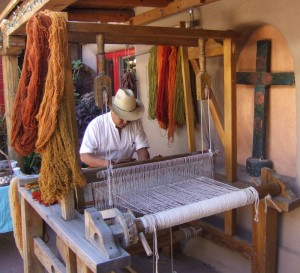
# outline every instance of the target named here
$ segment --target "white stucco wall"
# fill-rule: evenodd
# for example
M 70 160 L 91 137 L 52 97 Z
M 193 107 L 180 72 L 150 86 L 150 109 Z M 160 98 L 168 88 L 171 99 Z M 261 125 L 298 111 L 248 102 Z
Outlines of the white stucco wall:
M 224 0 L 199 8 L 197 16 L 201 17 L 201 27 L 205 29 L 212 29 L 225 30 L 232 29 L 243 33 L 243 38 L 237 42 L 238 51 L 240 50 L 252 32 L 260 26 L 265 25 L 271 25 L 279 31 L 284 37 L 291 52 L 294 64 L 296 83 L 296 115 L 297 139 L 299 139 L 300 133 L 300 92 L 298 82 L 300 82 L 300 41 L 298 31 L 300 24 L 300 2 L 296 0 L 283 1 L 275 0 Z M 299 235 L 300 231 L 300 209 L 287 214 L 281 214 L 279 218 L 278 237 L 278 258 L 277 273 L 298 273 L 300 266 L 300 239 Z M 191 239 L 185 246 L 184 250 L 186 254 L 196 257 L 205 262 L 210 264 L 222 273 L 246 273 L 251 272 L 250 261 L 243 258 L 238 254 L 217 246 L 203 239 Z M 143 121 L 146 131 L 150 138 L 151 152 L 152 156 L 159 154 L 163 155 L 187 151 L 187 137 L 185 130 L 177 131 L 175 138 L 175 145 L 171 148 L 167 147 L 167 141 L 156 122 L 150 121 L 144 116 Z M 148 55 L 146 54 L 137 58 L 137 74 L 139 82 L 139 88 L 142 100 L 147 103 L 147 67 Z M 296 162 L 290 163 L 296 165 L 296 182 L 292 184 L 293 190 L 299 194 L 300 192 L 300 150 L 299 145 L 293 149 L 297 149 Z M 151 25 L 172 26 L 177 25 L 180 20 L 188 20 L 187 12 L 175 17 L 173 17 L 168 20 L 162 20 Z M 136 46 L 137 52 L 143 52 L 148 51 L 146 47 Z M 201 145 L 199 139 L 197 139 L 197 146 Z M 288 130 L 289 126 L 288 121 L 285 130 Z
M 291 52 L 294 64 L 296 83 L 296 133 L 297 139 L 300 139 L 300 91 L 299 87 L 300 77 L 300 41 L 299 36 L 300 18 L 299 14 L 300 8 L 300 0 L 294 0 L 284 1 L 278 0 L 223 0 L 203 7 L 195 12 L 195 17 L 201 19 L 201 27 L 205 29 L 227 30 L 232 29 L 243 33 L 243 38 L 239 40 L 237 46 L 239 51 L 253 30 L 263 25 L 271 25 L 279 31 L 285 39 Z M 300 266 L 300 209 L 287 214 L 281 214 L 279 218 L 278 237 L 278 258 L 277 273 L 298 273 Z M 233 253 L 225 249 L 215 245 L 202 239 L 193 239 L 185 244 L 184 250 L 186 254 L 196 257 L 205 262 L 210 264 L 222 273 L 251 273 L 250 262 L 242 257 L 237 253 Z M 156 121 L 149 121 L 146 114 L 143 118 L 143 123 L 151 145 L 150 152 L 151 156 L 184 153 L 188 151 L 187 136 L 185 128 L 176 131 L 175 138 L 175 143 L 171 148 L 167 144 L 167 140 L 166 133 L 159 128 Z M 136 46 L 137 60 L 137 70 L 138 88 L 141 100 L 145 103 L 147 114 L 147 67 L 149 54 L 145 53 L 149 50 L 149 46 Z M 300 195 L 300 145 L 293 148 L 296 149 L 296 162 L 292 163 L 296 165 L 296 176 L 292 185 L 293 190 Z M 153 23 L 152 25 L 171 26 L 178 25 L 180 20 L 189 20 L 189 14 L 186 12 L 179 15 Z M 201 138 L 197 136 L 197 148 L 201 148 Z M 216 136 L 213 141 L 217 147 L 221 144 Z M 137 10 L 138 13 L 144 10 Z

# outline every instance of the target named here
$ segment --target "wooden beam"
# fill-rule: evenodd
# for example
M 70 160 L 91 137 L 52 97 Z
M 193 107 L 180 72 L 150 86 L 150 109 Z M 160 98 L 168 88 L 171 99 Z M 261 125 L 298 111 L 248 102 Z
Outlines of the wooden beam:
M 211 92 L 210 95 L 209 106 L 211 115 L 215 125 L 220 138 L 223 145 L 224 147 L 225 136 L 224 129 L 222 123 L 223 117 L 220 110 L 213 92 Z M 197 60 L 196 62 L 196 59 L 192 59 L 194 60 L 190 60 L 191 65 L 192 65 L 194 72 L 196 76 L 196 78 L 198 74 L 199 76 L 200 70 Z
M 1 21 L 7 17 L 17 5 L 21 2 L 23 2 L 23 0 L 13 0 L 11 1 L 6 1 L 8 2 L 5 6 L 1 13 L 0 14 L 0 21 Z
M 68 7 L 70 5 L 76 2 L 78 0 L 63 0 L 65 1 L 57 0 L 45 0 L 41 3 L 36 3 L 36 0 L 31 0 L 25 3 L 32 6 L 33 7 L 29 10 L 25 10 L 27 11 L 23 14 L 20 13 L 22 12 L 16 13 L 17 17 L 17 23 L 14 25 L 6 29 L 6 32 L 7 36 L 11 35 L 16 34 L 18 35 L 22 33 L 24 34 L 25 32 L 25 27 L 27 22 L 33 14 L 37 13 L 37 12 L 46 10 L 47 9 L 53 11 L 61 11 Z M 9 20 L 10 22 L 14 19 L 10 18 Z
M 253 249 L 252 244 L 242 239 L 241 239 L 237 236 L 232 237 L 227 234 L 226 234 L 220 229 L 206 222 L 201 220 L 196 221 L 189 223 L 194 226 L 196 229 L 202 227 L 203 231 L 200 236 L 220 246 L 228 248 L 229 250 L 237 252 L 247 259 L 251 258 L 253 253 Z
M 5 112 L 6 116 L 7 138 L 7 143 L 9 158 L 18 161 L 19 167 L 23 167 L 24 160 L 23 156 L 22 156 L 15 152 L 11 146 L 11 140 L 10 142 L 11 137 L 12 121 L 12 115 L 15 97 L 18 87 L 19 80 L 18 69 L 18 56 L 14 54 L 8 56 L 6 51 L 4 56 L 2 56 L 3 79 L 4 91 Z M 18 52 L 13 53 L 20 53 L 21 51 L 19 48 Z
M 277 235 L 278 217 L 278 213 L 275 209 L 268 207 L 266 212 L 265 210 L 266 208 L 264 199 L 259 203 L 258 212 L 258 222 L 253 221 L 252 232 L 252 239 L 254 247 L 254 252 L 252 258 L 252 273 L 276 273 L 277 248 Z M 253 208 L 253 214 L 255 215 L 255 211 Z
M 34 253 L 34 237 L 43 237 L 43 224 L 42 220 L 39 215 L 29 203 L 24 199 L 26 198 L 21 197 L 21 207 L 22 229 L 23 249 L 24 269 L 24 273 L 43 273 L 44 269 L 42 265 L 36 257 Z
M 129 24 L 134 25 L 145 25 L 157 20 L 168 17 L 175 14 L 188 10 L 195 7 L 199 7 L 205 5 L 215 2 L 219 1 L 221 0 L 177 0 L 170 3 L 166 6 L 163 8 L 159 8 L 153 9 L 147 12 L 140 14 L 129 20 Z
M 199 37 L 205 37 L 217 39 L 232 38 L 236 38 L 241 35 L 232 31 L 204 30 L 205 29 L 186 29 L 167 27 L 139 26 L 123 25 L 107 24 L 103 24 L 92 22 L 88 23 L 78 22 L 68 22 L 67 27 L 68 25 L 69 40 L 76 43 L 75 38 L 83 43 L 92 40 L 93 35 L 100 33 L 104 34 L 105 43 L 112 43 L 144 44 L 152 45 L 156 44 L 173 45 L 197 46 Z
M 124 22 L 128 20 L 134 16 L 135 15 L 134 11 L 129 9 L 123 10 L 101 10 L 83 9 L 77 10 L 79 9 L 67 9 L 68 16 L 68 20 L 70 21 L 74 21 L 95 22 L 99 22 L 103 23 L 112 22 Z
M 77 8 L 82 8 L 86 7 L 95 6 L 97 5 L 103 7 L 114 7 L 118 8 L 122 7 L 163 7 L 173 1 L 171 0 L 103 0 L 99 1 L 91 0 L 79 0 L 78 2 L 73 5 Z M 94 2 L 99 2 L 97 3 Z
M 237 152 L 236 119 L 236 91 L 235 78 L 236 73 L 235 54 L 236 54 L 235 41 L 232 39 L 225 39 L 224 42 L 224 123 L 225 139 L 224 143 L 225 161 L 226 179 L 231 182 L 236 181 L 237 177 Z
M 193 152 L 196 151 L 195 133 L 195 129 L 194 112 L 193 107 L 190 107 L 193 105 L 191 91 L 190 74 L 187 47 L 180 47 L 181 58 L 182 72 L 183 81 L 184 93 L 184 100 L 185 108 L 186 120 L 187 130 L 188 140 L 189 152 Z
M 34 253 L 39 260 L 43 265 L 47 271 L 48 272 L 62 273 L 66 273 L 66 268 L 62 263 L 54 254 L 48 246 L 43 242 L 41 238 L 37 237 L 39 238 L 34 238 Z
M 209 40 L 205 42 L 205 47 L 206 57 L 210 57 L 223 56 L 223 46 L 219 43 L 215 42 L 215 40 L 213 39 L 209 39 Z M 199 47 L 190 47 L 188 50 L 188 56 L 190 60 L 193 59 L 198 59 L 199 57 Z

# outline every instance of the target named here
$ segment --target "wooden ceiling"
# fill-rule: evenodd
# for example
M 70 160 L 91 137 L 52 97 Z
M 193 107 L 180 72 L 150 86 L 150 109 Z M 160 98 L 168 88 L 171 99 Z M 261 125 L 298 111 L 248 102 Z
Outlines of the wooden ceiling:
M 8 0 L 1 0 L 0 9 L 0 22 L 3 22 L 3 18 L 9 21 L 4 20 L 6 25 L 6 35 L 23 35 L 25 32 L 25 26 L 27 21 L 33 13 L 47 9 L 55 11 L 59 11 L 66 12 L 69 21 L 90 22 L 113 23 L 122 23 L 134 25 L 146 25 L 161 18 L 165 17 L 197 7 L 215 2 L 221 0 L 63 0 L 16 0 L 12 1 Z M 134 10 L 141 7 L 149 7 L 148 11 L 144 13 L 136 15 Z

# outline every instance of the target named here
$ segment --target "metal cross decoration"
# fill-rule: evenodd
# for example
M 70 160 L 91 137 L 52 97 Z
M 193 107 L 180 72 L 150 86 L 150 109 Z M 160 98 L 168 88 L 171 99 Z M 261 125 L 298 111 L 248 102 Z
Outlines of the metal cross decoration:
M 252 157 L 248 158 L 246 162 L 246 167 L 247 171 L 250 176 L 260 176 L 261 168 L 266 167 L 272 168 L 273 164 L 271 160 L 265 158 L 266 136 L 266 121 L 268 106 L 269 87 L 272 85 L 294 85 L 295 80 L 293 72 L 272 73 L 270 72 L 271 40 L 261 40 L 257 42 L 256 67 L 256 72 L 237 72 L 237 84 L 255 85 L 254 102 L 254 123 L 253 140 Z

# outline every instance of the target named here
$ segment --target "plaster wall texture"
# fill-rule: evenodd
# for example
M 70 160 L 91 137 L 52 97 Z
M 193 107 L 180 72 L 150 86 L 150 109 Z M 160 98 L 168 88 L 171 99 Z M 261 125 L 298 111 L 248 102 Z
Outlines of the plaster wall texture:
M 271 102 L 274 106 L 273 117 L 286 116 L 271 128 L 271 135 L 280 133 L 281 137 L 273 144 L 269 157 L 275 161 L 275 168 L 280 174 L 290 176 L 293 190 L 300 194 L 300 149 L 296 139 L 300 139 L 300 88 L 297 84 L 300 80 L 300 40 L 297 35 L 300 22 L 299 12 L 300 8 L 300 2 L 296 0 L 285 1 L 273 0 L 260 1 L 256 0 L 227 0 L 217 2 L 203 7 L 197 11 L 197 16 L 201 21 L 201 27 L 205 29 L 216 29 L 223 30 L 232 29 L 242 33 L 243 37 L 237 41 L 237 58 L 253 32 L 261 26 L 270 25 L 275 29 L 271 30 L 280 34 L 279 46 L 283 46 L 291 55 L 286 63 L 277 63 L 276 67 L 288 72 L 292 66 L 295 73 L 295 80 L 296 84 L 294 92 L 286 99 L 278 98 L 278 94 L 274 94 Z M 300 253 L 300 208 L 288 214 L 281 214 L 279 218 L 278 237 L 278 250 L 277 273 L 298 273 L 300 265 L 299 257 Z M 233 272 L 246 273 L 251 272 L 250 261 L 242 257 L 238 253 L 234 253 L 201 239 L 192 239 L 185 244 L 184 249 L 185 253 L 198 258 L 202 261 L 211 265 L 222 273 Z M 144 115 L 143 123 L 150 142 L 150 152 L 152 157 L 158 154 L 164 155 L 188 152 L 186 129 L 177 130 L 175 136 L 175 144 L 168 148 L 165 133 L 158 128 L 157 122 L 148 120 Z M 147 71 L 148 53 L 137 57 L 137 76 L 140 95 L 146 106 L 147 112 Z M 240 146 L 238 158 L 242 165 L 246 157 L 251 155 L 252 136 L 251 131 L 245 144 L 241 135 L 239 137 Z M 179 20 L 189 20 L 186 12 L 177 16 L 154 23 L 151 25 L 172 26 L 178 25 Z M 221 88 L 223 79 L 217 73 L 221 74 L 215 61 L 211 65 L 209 60 L 207 70 L 216 69 L 213 73 L 215 89 Z M 136 46 L 136 53 L 148 52 L 149 47 L 142 46 Z M 289 111 L 277 113 L 275 108 L 286 109 L 287 100 L 290 104 Z M 214 135 L 214 143 L 216 147 L 221 149 L 218 137 Z M 252 116 L 253 101 L 249 101 L 248 108 Z M 197 148 L 201 147 L 200 133 L 197 138 Z M 289 145 L 286 147 L 276 150 L 276 145 Z M 217 98 L 222 104 L 222 91 Z M 237 95 L 242 96 L 242 91 Z M 249 212 L 248 218 L 252 216 Z M 286 133 L 282 136 L 282 131 Z
M 300 86 L 296 83 L 300 82 L 300 40 L 298 35 L 300 23 L 300 2 L 296 0 L 283 1 L 277 0 L 223 0 L 195 10 L 195 18 L 200 18 L 202 28 L 224 30 L 232 29 L 242 33 L 243 37 L 237 41 L 237 56 L 243 54 L 242 50 L 254 31 L 262 26 L 269 25 L 283 40 L 279 44 L 285 47 L 290 54 L 288 63 L 293 66 L 296 84 L 294 94 L 288 98 L 291 106 L 286 118 L 280 121 L 279 130 L 285 130 L 287 140 L 291 139 L 290 146 L 281 150 L 281 155 L 276 150 L 276 145 L 282 145 L 279 139 L 270 155 L 275 162 L 280 174 L 291 176 L 292 189 L 299 195 L 300 191 L 300 147 L 297 143 L 297 139 L 300 139 Z M 298 273 L 300 266 L 300 208 L 286 214 L 280 214 L 278 232 L 278 250 L 277 273 Z M 222 273 L 236 272 L 241 273 L 251 273 L 250 261 L 244 258 L 238 253 L 234 253 L 201 239 L 191 239 L 184 244 L 184 252 L 188 255 L 193 256 L 212 266 Z M 156 121 L 149 120 L 146 113 L 142 119 L 146 133 L 149 139 L 151 157 L 158 155 L 168 155 L 188 152 L 187 134 L 185 126 L 175 132 L 175 144 L 168 147 L 166 132 L 160 129 Z M 140 99 L 144 102 L 147 114 L 148 108 L 147 66 L 149 57 L 148 53 L 150 46 L 140 46 L 136 46 L 138 88 Z M 223 78 L 222 73 L 222 58 L 212 61 L 208 60 L 206 69 L 212 74 L 213 90 L 222 90 Z M 245 142 L 242 135 L 238 135 L 239 145 L 244 148 L 239 148 L 238 163 L 244 162 L 245 157 L 251 155 L 251 151 L 252 137 L 249 133 Z M 177 26 L 181 20 L 189 21 L 190 17 L 187 11 L 182 13 L 150 24 L 160 26 Z M 83 54 L 84 62 L 88 64 L 95 62 L 94 55 L 95 48 L 87 48 L 87 55 Z M 250 224 L 250 212 L 247 208 L 240 219 L 240 225 L 247 228 Z M 213 126 L 212 127 L 214 149 L 223 149 L 220 141 Z M 202 146 L 200 128 L 197 128 L 196 143 L 198 151 Z M 270 102 L 277 107 L 286 107 L 286 103 L 279 99 L 275 98 Z M 222 110 L 223 92 L 218 92 L 217 99 Z M 247 115 L 252 115 L 253 101 L 249 101 Z M 289 70 L 291 66 L 285 67 L 277 63 L 277 69 Z M 238 96 L 242 101 L 243 92 L 239 91 Z M 206 139 L 203 144 L 204 148 L 209 147 Z M 136 10 L 136 14 L 143 12 L 144 9 Z M 270 133 L 279 133 L 276 128 Z

